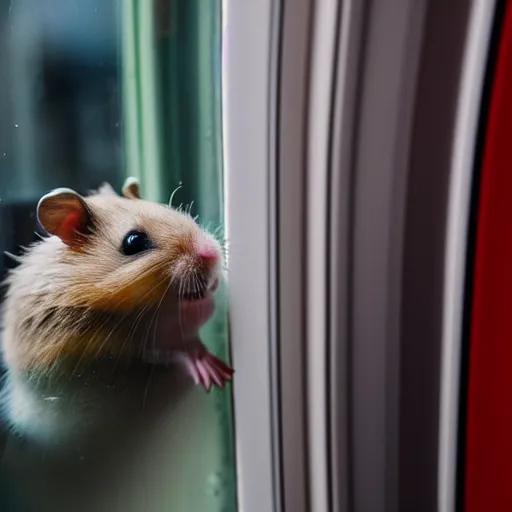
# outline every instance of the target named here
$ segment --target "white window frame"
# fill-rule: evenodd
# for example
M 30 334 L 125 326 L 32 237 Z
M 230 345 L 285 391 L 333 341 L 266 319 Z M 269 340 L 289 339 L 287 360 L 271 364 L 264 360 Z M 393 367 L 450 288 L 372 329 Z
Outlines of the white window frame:
M 271 179 L 273 171 L 270 129 L 275 123 L 270 101 L 277 44 L 277 15 L 278 3 L 267 0 L 249 1 L 223 0 L 222 97 L 226 215 L 226 233 L 229 245 L 230 317 L 230 332 L 235 373 L 234 384 L 234 410 L 236 441 L 238 511 L 243 512 L 276 511 L 278 501 L 274 457 L 273 401 L 271 347 L 272 322 L 270 305 L 273 290 L 270 278 L 270 228 L 269 208 L 273 200 L 269 195 Z

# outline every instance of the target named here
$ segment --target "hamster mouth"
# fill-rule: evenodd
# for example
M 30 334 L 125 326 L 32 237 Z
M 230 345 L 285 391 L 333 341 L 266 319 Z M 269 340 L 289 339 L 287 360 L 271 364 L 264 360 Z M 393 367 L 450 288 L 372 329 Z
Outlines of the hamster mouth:
M 187 347 L 197 339 L 199 331 L 212 316 L 215 310 L 214 293 L 220 285 L 220 281 L 217 277 L 201 290 L 191 293 L 178 295 L 179 301 L 177 309 L 165 315 L 161 315 L 157 330 L 157 335 L 151 337 L 150 342 L 144 349 L 142 358 L 155 364 L 166 363 L 176 351 Z M 173 307 L 176 308 L 176 302 Z
M 204 285 L 200 286 L 192 292 L 186 292 L 181 295 L 181 299 L 188 302 L 193 302 L 200 301 L 209 297 L 218 289 L 220 283 L 218 278 L 215 278 L 209 286 Z
M 206 293 L 198 292 L 194 292 L 196 293 L 192 293 L 186 294 L 188 293 L 183 294 L 182 298 L 187 301 L 196 301 L 204 298 L 205 294 Z

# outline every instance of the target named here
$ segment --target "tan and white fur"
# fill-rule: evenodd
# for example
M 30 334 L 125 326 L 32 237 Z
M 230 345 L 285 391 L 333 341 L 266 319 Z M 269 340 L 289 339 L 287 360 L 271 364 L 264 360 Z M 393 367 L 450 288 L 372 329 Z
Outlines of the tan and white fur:
M 38 221 L 50 236 L 31 246 L 19 259 L 19 264 L 6 279 L 7 291 L 3 309 L 1 347 L 7 378 L 1 398 L 2 413 L 10 427 L 22 436 L 41 442 L 53 442 L 80 432 L 101 415 L 116 415 L 105 396 L 110 388 L 127 390 L 121 402 L 131 403 L 130 390 L 138 376 L 154 372 L 164 375 L 169 364 L 176 363 L 207 390 L 231 380 L 233 369 L 209 352 L 199 339 L 198 331 L 214 312 L 213 295 L 223 275 L 223 256 L 220 244 L 185 212 L 140 199 L 138 181 L 128 178 L 119 197 L 108 183 L 92 194 L 84 197 L 69 189 L 57 189 L 42 197 L 37 206 Z

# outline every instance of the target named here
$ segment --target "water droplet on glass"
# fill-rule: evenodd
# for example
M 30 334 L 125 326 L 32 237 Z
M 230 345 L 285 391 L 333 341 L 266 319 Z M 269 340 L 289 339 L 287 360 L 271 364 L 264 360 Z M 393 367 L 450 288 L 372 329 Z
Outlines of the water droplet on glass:
M 223 485 L 223 480 L 221 472 L 218 471 L 209 475 L 208 480 L 208 484 L 210 488 L 212 493 L 214 496 L 218 496 L 221 492 Z

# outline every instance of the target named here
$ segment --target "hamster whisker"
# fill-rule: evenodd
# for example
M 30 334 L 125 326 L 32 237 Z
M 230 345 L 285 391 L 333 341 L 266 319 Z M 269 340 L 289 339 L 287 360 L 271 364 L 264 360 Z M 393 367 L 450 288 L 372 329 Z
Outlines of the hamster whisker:
M 23 259 L 19 256 L 17 256 L 7 251 L 4 251 L 4 255 L 6 256 L 17 263 L 22 263 Z
M 102 341 L 99 345 L 96 351 L 95 357 L 101 354 L 107 342 L 112 336 L 123 322 L 129 315 L 121 315 L 117 322 L 113 326 L 109 333 L 106 337 L 102 337 Z M 111 313 L 98 325 L 96 325 L 94 330 L 90 331 L 89 336 L 89 344 L 94 339 L 96 334 L 100 333 L 111 320 L 114 315 L 115 314 Z M 78 371 L 84 355 L 87 351 L 83 351 L 71 375 L 73 375 Z M 123 351 L 127 341 L 130 337 L 130 332 L 135 329 L 131 325 L 128 335 L 124 340 L 120 348 L 121 352 Z M 137 317 L 139 322 L 141 321 L 146 311 L 150 307 L 144 307 Z M 143 299 L 150 295 L 158 285 L 156 285 L 143 295 Z M 116 367 L 118 362 L 116 361 Z
M 147 304 L 139 311 L 132 324 L 128 332 L 128 338 L 135 334 L 137 328 L 144 316 L 149 310 L 151 306 L 150 304 Z M 145 296 L 152 292 L 154 290 L 154 286 L 146 295 Z
M 115 312 L 106 313 L 100 317 L 94 307 L 82 303 L 78 296 L 77 303 L 72 305 L 69 301 L 59 306 L 67 311 L 74 306 L 80 313 L 70 326 L 70 331 L 75 332 L 81 341 L 86 344 L 71 373 L 72 378 L 81 368 L 85 357 L 97 358 L 104 350 L 108 342 L 120 328 L 130 314 L 122 315 L 118 317 Z M 152 312 L 152 316 L 144 339 L 143 348 L 147 345 L 152 327 L 155 327 L 153 336 L 156 336 L 156 322 L 164 299 L 172 285 L 176 283 L 176 278 L 172 276 L 159 300 L 157 308 L 153 309 L 151 305 L 147 305 L 137 312 L 135 318 L 128 326 L 127 333 L 113 349 L 124 352 L 126 345 L 135 334 L 138 326 L 145 316 Z M 41 366 L 45 371 L 36 372 L 33 377 L 39 380 L 47 376 L 52 377 L 57 371 L 62 361 L 61 355 L 65 347 L 64 344 L 59 346 L 48 346 L 48 350 L 41 354 Z M 143 279 L 145 275 L 150 275 L 156 271 L 165 268 L 165 263 L 158 263 L 146 269 L 139 277 Z M 57 318 L 52 318 L 50 325 L 44 327 L 49 333 L 54 331 L 60 320 L 60 313 Z M 147 296 L 153 294 L 159 285 L 157 284 L 141 296 L 142 304 Z M 93 325 L 89 324 L 91 317 L 97 318 Z M 180 281 L 180 286 L 182 290 L 186 283 Z M 101 332 L 109 325 L 109 331 Z M 129 299 L 124 297 L 118 303 Z M 182 332 L 181 321 L 180 317 L 180 327 Z M 54 353 L 57 348 L 58 354 Z
M 154 366 L 151 366 L 145 387 L 141 406 L 141 421 L 144 417 L 144 414 L 148 395 L 151 381 L 154 371 Z
M 154 320 L 153 335 L 153 343 L 155 343 L 156 339 L 156 333 L 158 322 L 161 306 L 171 286 L 171 282 L 170 280 L 158 304 L 155 309 L 155 311 L 150 321 L 150 322 L 147 333 L 149 333 L 150 329 L 151 329 L 151 325 Z M 146 348 L 146 345 L 143 347 Z
M 185 298 L 193 297 L 196 293 L 197 292 L 194 277 L 195 279 L 195 274 L 193 270 L 186 278 L 187 287 L 186 288 Z
M 224 234 L 225 226 L 222 224 L 220 224 L 214 229 L 212 231 L 213 234 L 220 239 L 220 238 L 224 238 Z
M 195 271 L 193 271 L 188 278 L 186 282 L 187 282 L 187 295 L 192 295 L 196 292 L 195 285 L 195 280 L 194 282 L 195 275 Z
M 126 315 L 121 315 L 117 322 L 114 325 L 106 337 L 102 337 L 102 341 L 99 346 L 95 353 L 95 357 L 99 356 L 104 348 L 107 342 L 119 327 L 129 315 L 125 314 Z M 107 316 L 104 322 L 97 326 L 95 330 L 91 332 L 91 336 L 89 338 L 89 344 L 91 339 L 104 328 L 114 315 L 112 313 Z M 83 354 L 87 351 L 83 351 L 81 356 L 76 366 L 72 373 L 72 375 L 77 371 L 82 360 Z M 156 285 L 142 296 L 145 298 L 151 294 L 158 285 Z M 126 340 L 124 340 L 122 346 L 122 350 L 124 350 Z
M 174 189 L 170 196 L 170 198 L 168 204 L 169 207 L 172 207 L 172 202 L 174 197 L 178 190 L 180 190 L 183 186 L 181 183 L 179 186 Z
M 108 339 L 125 319 L 130 315 L 127 314 L 125 315 L 121 315 L 121 317 L 114 327 L 113 328 L 109 335 L 103 341 L 101 345 L 97 355 L 101 353 L 101 350 L 103 350 L 104 345 Z M 151 294 L 152 294 L 154 290 L 158 287 L 158 284 L 154 286 L 143 295 L 143 298 L 145 298 Z M 126 341 L 126 338 L 123 342 L 122 347 L 124 349 Z M 143 311 L 147 308 L 143 308 L 142 311 Z M 150 322 L 150 327 L 151 325 L 151 320 Z M 147 309 L 149 310 L 149 306 Z
M 203 293 L 204 286 L 202 285 L 196 270 L 195 274 L 194 272 L 195 289 L 195 293 L 199 294 Z
M 190 274 L 187 280 L 188 285 L 187 294 L 194 295 L 197 293 L 198 289 L 197 290 L 196 277 L 196 270 L 194 269 Z
M 133 341 L 135 335 L 138 327 L 141 323 L 145 317 L 150 311 L 150 305 L 148 304 L 143 307 L 138 313 L 131 326 L 121 346 L 120 351 L 122 353 L 127 343 Z M 139 357 L 142 353 L 142 347 L 139 347 L 138 352 Z
M 183 278 L 179 277 L 178 290 L 178 324 L 180 329 L 180 333 L 182 338 L 184 337 L 183 325 L 182 325 L 181 304 L 184 290 L 184 286 L 185 284 Z
M 95 352 L 94 359 L 96 359 L 102 352 L 107 342 L 113 335 L 119 327 L 124 320 L 130 315 L 128 314 L 124 314 L 120 316 L 118 320 L 111 329 L 107 336 L 102 336 L 101 342 Z M 94 331 L 89 339 L 90 344 L 94 338 L 94 334 L 99 333 L 106 325 L 109 321 L 114 315 L 112 314 Z M 75 372 L 78 368 L 80 364 L 78 362 L 75 368 Z M 125 341 L 124 340 L 122 345 L 123 349 L 125 345 Z
M 96 334 L 100 332 L 107 324 L 113 316 L 112 311 L 103 322 L 93 330 L 87 340 L 87 345 L 91 345 L 94 338 Z M 95 354 L 95 358 L 100 354 L 104 346 L 115 330 L 120 324 L 123 319 L 122 317 L 116 324 L 110 332 L 102 341 L 99 348 L 97 349 Z M 88 351 L 83 350 L 81 355 L 71 373 L 71 378 L 79 371 L 81 363 L 85 355 Z
M 225 238 L 225 229 L 224 225 L 212 221 L 204 222 L 200 222 L 196 221 L 200 227 L 202 229 L 214 237 L 217 242 L 221 245 L 223 245 Z
M 218 240 L 218 241 L 224 256 L 228 255 L 230 246 L 230 242 L 226 239 L 221 239 L 223 240 Z
M 185 284 L 186 282 L 186 286 L 184 292 L 184 298 L 186 299 L 194 294 L 196 290 L 195 291 L 194 275 L 194 271 L 193 269 L 184 279 Z
M 218 240 L 219 242 L 225 238 L 224 234 L 225 230 L 225 226 L 222 224 L 218 224 L 211 221 L 206 224 L 203 224 L 201 227 L 208 232 Z
M 127 334 L 124 338 L 119 350 L 119 353 L 123 353 L 127 343 L 133 341 L 134 336 L 138 327 L 144 318 L 150 311 L 150 306 L 151 305 L 147 304 L 139 311 L 129 330 Z M 114 376 L 117 368 L 120 361 L 117 357 L 115 363 L 112 369 L 112 379 Z M 139 346 L 138 355 L 141 356 L 143 347 Z
M 39 378 L 37 385 L 39 386 L 42 379 L 47 378 L 51 382 L 53 376 L 57 374 L 57 370 L 59 366 L 61 360 L 61 356 L 64 349 L 64 345 L 62 343 L 56 354 L 52 354 L 52 360 L 46 366 L 46 368 L 44 371 L 38 370 Z M 48 337 L 50 337 L 51 332 L 55 329 L 55 324 L 59 324 L 61 320 L 61 316 L 58 312 L 55 318 L 54 316 L 53 323 L 50 319 L 49 323 L 42 327 L 43 331 L 48 333 Z M 44 355 L 41 355 L 41 361 L 45 359 Z M 76 325 L 71 326 L 75 329 Z M 41 367 L 45 367 L 43 363 Z

